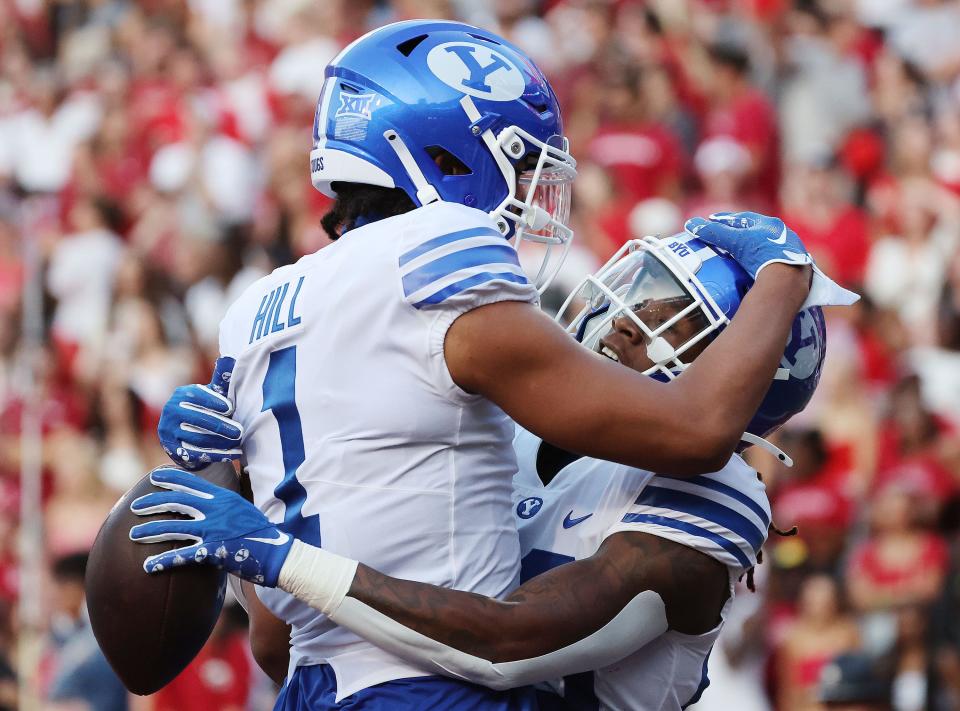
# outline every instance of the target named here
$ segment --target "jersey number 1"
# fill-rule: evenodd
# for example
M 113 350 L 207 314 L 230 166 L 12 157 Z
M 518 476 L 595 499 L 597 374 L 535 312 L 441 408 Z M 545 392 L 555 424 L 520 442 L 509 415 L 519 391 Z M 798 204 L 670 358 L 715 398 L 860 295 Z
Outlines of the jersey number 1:
M 306 499 L 306 490 L 297 478 L 297 471 L 305 460 L 305 449 L 300 415 L 295 401 L 296 365 L 296 345 L 271 352 L 262 391 L 263 399 L 262 412 L 271 411 L 278 424 L 284 471 L 284 477 L 274 490 L 274 495 L 285 504 L 284 527 L 291 535 L 312 545 L 320 546 L 319 515 L 303 516 L 302 509 Z

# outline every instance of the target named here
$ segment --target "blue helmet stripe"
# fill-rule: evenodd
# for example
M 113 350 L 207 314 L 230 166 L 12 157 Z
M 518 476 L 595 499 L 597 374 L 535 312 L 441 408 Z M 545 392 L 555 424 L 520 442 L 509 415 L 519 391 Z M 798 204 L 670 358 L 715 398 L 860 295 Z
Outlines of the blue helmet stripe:
M 709 522 L 718 524 L 738 535 L 750 544 L 755 550 L 759 550 L 767 535 L 747 518 L 730 508 L 711 500 L 686 492 L 654 486 L 647 486 L 636 500 L 637 504 L 671 510 L 696 516 Z
M 456 241 L 476 237 L 489 237 L 504 240 L 503 236 L 494 229 L 481 227 L 462 230 L 433 238 L 402 254 L 399 259 L 399 266 L 402 267 L 423 254 Z
M 499 273 L 483 272 L 454 283 L 442 289 L 414 304 L 417 309 L 424 306 L 437 304 L 459 293 L 477 285 L 490 281 L 506 281 L 519 284 L 529 284 L 528 280 L 523 276 L 509 272 Z
M 476 267 L 498 268 L 502 269 L 510 266 L 519 267 L 517 253 L 513 247 L 505 242 L 501 245 L 489 245 L 470 248 L 454 252 L 427 263 L 403 276 L 402 281 L 404 292 L 407 297 L 434 283 L 465 269 Z
M 698 485 L 726 495 L 738 501 L 753 511 L 768 528 L 770 524 L 770 517 L 766 510 L 755 500 L 741 491 L 729 485 L 708 477 L 702 475 L 685 480 L 686 482 Z
M 674 529 L 690 535 L 707 539 L 713 542 L 728 552 L 745 568 L 750 568 L 753 564 L 750 560 L 737 545 L 722 536 L 690 523 L 654 514 L 638 513 L 631 513 L 623 516 L 622 523 L 648 523 Z

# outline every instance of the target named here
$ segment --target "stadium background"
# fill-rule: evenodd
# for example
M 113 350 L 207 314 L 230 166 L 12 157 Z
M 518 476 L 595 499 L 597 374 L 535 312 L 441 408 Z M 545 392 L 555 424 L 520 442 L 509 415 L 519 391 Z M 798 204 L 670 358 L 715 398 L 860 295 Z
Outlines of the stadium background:
M 164 458 L 154 436 L 159 409 L 176 384 L 205 380 L 216 353 L 218 317 L 244 286 L 274 267 L 328 244 L 318 224 L 326 201 L 310 187 L 307 164 L 312 117 L 325 63 L 347 42 L 385 21 L 417 17 L 459 18 L 501 32 L 536 58 L 560 94 L 572 147 L 581 165 L 573 209 L 578 244 L 561 281 L 566 287 L 630 237 L 676 230 L 686 216 L 745 207 L 779 214 L 800 233 L 826 271 L 865 296 L 857 307 L 831 313 L 828 365 L 814 404 L 777 439 L 797 460 L 792 471 L 758 456 L 780 527 L 800 525 L 800 535 L 768 543 L 756 594 L 742 594 L 711 663 L 713 686 L 697 709 L 814 710 L 816 681 L 835 654 L 858 649 L 884 662 L 897 711 L 960 709 L 960 184 L 960 2 L 933 0 L 291 0 L 0 0 L 0 665 L 0 710 L 15 709 L 19 689 L 25 709 L 125 709 L 79 613 L 83 556 L 119 492 Z M 249 660 L 241 614 L 232 611 L 195 664 L 161 697 L 131 702 L 131 710 L 270 709 L 274 692 Z

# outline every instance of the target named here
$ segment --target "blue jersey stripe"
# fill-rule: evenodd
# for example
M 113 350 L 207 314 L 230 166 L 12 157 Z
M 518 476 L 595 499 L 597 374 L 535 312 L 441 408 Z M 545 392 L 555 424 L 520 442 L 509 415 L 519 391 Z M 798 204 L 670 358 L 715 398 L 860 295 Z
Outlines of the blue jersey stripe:
M 715 543 L 736 558 L 744 568 L 750 568 L 753 564 L 738 546 L 724 537 L 695 525 L 681 521 L 654 514 L 638 513 L 631 513 L 623 516 L 622 523 L 648 523 L 674 529 L 695 536 L 707 539 Z
M 703 475 L 684 480 L 690 483 L 700 485 L 731 497 L 735 499 L 749 508 L 763 521 L 765 526 L 769 527 L 770 523 L 769 515 L 759 503 L 741 491 L 731 486 Z
M 713 646 L 704 658 L 701 673 L 701 680 L 692 698 L 680 707 L 684 710 L 698 702 L 701 698 L 704 692 L 710 685 L 710 680 L 708 674 L 708 663 L 713 650 Z
M 413 305 L 417 308 L 440 303 L 450 297 L 470 288 L 486 282 L 498 280 L 511 282 L 519 284 L 529 284 L 528 280 L 523 276 L 511 272 L 499 273 L 483 272 L 449 285 Z
M 519 267 L 518 257 L 514 248 L 508 244 L 488 245 L 466 249 L 449 254 L 427 263 L 405 275 L 402 280 L 405 295 L 409 296 L 427 286 L 461 270 L 476 267 L 501 268 L 508 265 Z
M 667 509 L 696 516 L 709 522 L 716 523 L 737 534 L 758 551 L 766 537 L 765 532 L 743 515 L 720 503 L 688 492 L 649 485 L 645 488 L 636 500 L 637 504 Z
M 399 259 L 399 266 L 402 267 L 419 256 L 433 250 L 456 241 L 476 237 L 490 237 L 505 241 L 504 237 L 498 232 L 490 228 L 480 227 L 462 230 L 433 238 L 402 254 Z

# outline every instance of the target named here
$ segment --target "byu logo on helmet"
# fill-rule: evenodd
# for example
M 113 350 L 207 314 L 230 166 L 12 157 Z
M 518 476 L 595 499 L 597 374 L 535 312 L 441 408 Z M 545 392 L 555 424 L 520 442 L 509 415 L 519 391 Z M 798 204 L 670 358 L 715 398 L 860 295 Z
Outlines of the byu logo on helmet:
M 532 518 L 541 508 L 544 501 L 538 497 L 528 497 L 519 502 L 516 509 L 518 516 L 524 519 Z
M 807 309 L 800 312 L 794 322 L 785 352 L 781 360 L 781 367 L 789 369 L 791 377 L 797 378 L 802 380 L 810 377 L 820 364 L 820 341 L 817 336 L 815 319 Z
M 435 76 L 448 85 L 466 94 L 483 99 L 503 102 L 516 100 L 523 94 L 525 86 L 524 76 L 511 60 L 490 47 L 467 42 L 448 42 L 434 47 L 427 56 L 427 63 L 430 70 Z

